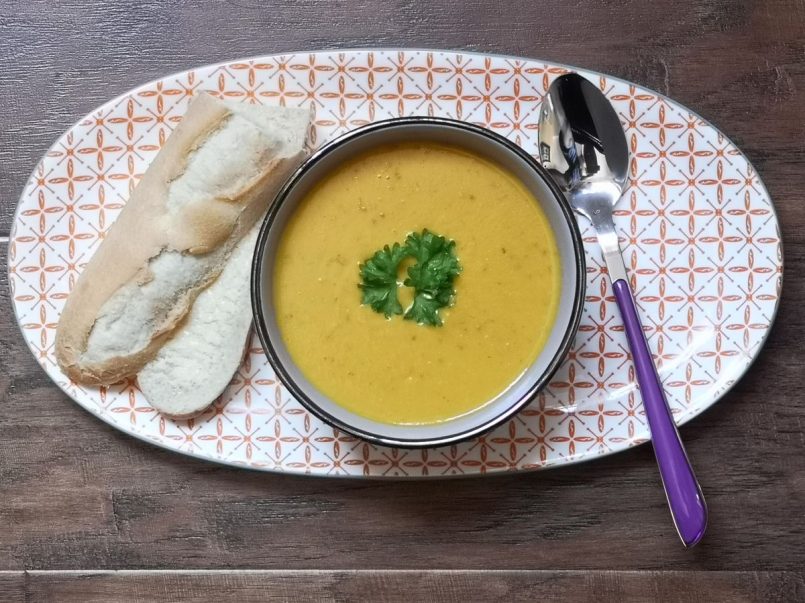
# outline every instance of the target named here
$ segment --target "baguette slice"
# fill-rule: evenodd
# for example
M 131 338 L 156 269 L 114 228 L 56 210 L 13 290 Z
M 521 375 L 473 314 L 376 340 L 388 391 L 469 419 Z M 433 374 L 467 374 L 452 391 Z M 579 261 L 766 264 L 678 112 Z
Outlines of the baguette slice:
M 142 177 L 128 201 L 76 283 L 69 296 L 58 326 L 56 340 L 57 361 L 65 374 L 78 383 L 110 384 L 136 374 L 157 352 L 190 309 L 196 296 L 219 275 L 233 248 L 265 210 L 281 184 L 302 157 L 310 115 L 307 109 L 266 107 L 222 101 L 203 93 L 194 99 L 184 117 Z
M 259 222 L 235 247 L 223 270 L 216 280 L 199 294 L 184 322 L 176 331 L 173 337 L 162 346 L 154 359 L 147 363 L 137 376 L 140 389 L 152 406 L 164 414 L 176 418 L 188 418 L 198 414 L 215 401 L 228 385 L 241 362 L 251 331 L 252 317 L 250 299 L 250 271 L 253 253 L 260 226 Z

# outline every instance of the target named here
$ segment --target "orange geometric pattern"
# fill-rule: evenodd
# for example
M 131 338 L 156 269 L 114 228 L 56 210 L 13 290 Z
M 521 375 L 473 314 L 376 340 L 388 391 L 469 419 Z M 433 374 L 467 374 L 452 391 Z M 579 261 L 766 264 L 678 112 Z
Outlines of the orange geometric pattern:
M 191 98 L 203 91 L 242 102 L 314 107 L 315 119 L 310 138 L 313 148 L 345 131 L 374 120 L 413 114 L 437 115 L 466 120 L 494 130 L 535 154 L 540 102 L 551 80 L 568 68 L 539 61 L 464 53 L 413 51 L 354 51 L 272 56 L 200 68 L 147 84 L 98 108 L 59 139 L 37 166 L 19 202 L 9 248 L 9 271 L 15 310 L 26 342 L 47 373 L 76 402 L 120 430 L 165 447 L 210 460 L 274 471 L 328 475 L 436 476 L 536 469 L 580 460 L 622 450 L 646 440 L 649 435 L 620 318 L 593 233 L 582 223 L 587 250 L 588 287 L 583 319 L 570 354 L 548 387 L 521 413 L 489 434 L 455 446 L 415 451 L 378 447 L 333 429 L 306 412 L 279 383 L 255 337 L 242 367 L 220 400 L 199 419 L 170 421 L 152 409 L 131 380 L 105 389 L 73 384 L 60 373 L 53 355 L 54 332 L 66 296 L 145 169 L 183 115 Z M 611 99 L 623 123 L 631 151 L 630 184 L 615 214 L 623 251 L 649 342 L 677 422 L 685 422 L 717 401 L 747 369 L 761 348 L 775 314 L 783 276 L 779 226 L 766 190 L 746 158 L 721 133 L 683 107 L 649 90 L 595 73 L 583 72 Z

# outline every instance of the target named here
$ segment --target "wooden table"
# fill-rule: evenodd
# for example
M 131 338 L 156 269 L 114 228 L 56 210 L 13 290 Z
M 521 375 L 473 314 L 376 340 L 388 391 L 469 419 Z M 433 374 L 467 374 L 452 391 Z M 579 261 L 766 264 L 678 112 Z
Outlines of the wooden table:
M 46 377 L 24 345 L 12 316 L 5 270 L 0 279 L 0 597 L 5 600 L 205 600 L 232 594 L 245 601 L 290 598 L 422 600 L 648 600 L 680 601 L 805 600 L 805 396 L 805 178 L 805 7 L 798 1 L 663 0 L 654 2 L 531 0 L 505 3 L 353 0 L 347 3 L 283 0 L 271 4 L 250 0 L 187 2 L 144 0 L 137 2 L 5 0 L 0 8 L 0 255 L 5 266 L 7 238 L 15 203 L 35 162 L 59 134 L 90 109 L 140 83 L 174 71 L 231 58 L 290 50 L 383 46 L 445 47 L 540 57 L 615 74 L 670 95 L 716 124 L 742 148 L 767 184 L 782 222 L 786 268 L 783 300 L 775 329 L 750 374 L 720 403 L 681 431 L 711 505 L 711 526 L 706 540 L 693 551 L 683 550 L 672 529 L 650 447 L 644 447 L 584 465 L 531 474 L 441 482 L 338 481 L 258 474 L 216 466 L 163 451 L 114 431 L 75 405 Z

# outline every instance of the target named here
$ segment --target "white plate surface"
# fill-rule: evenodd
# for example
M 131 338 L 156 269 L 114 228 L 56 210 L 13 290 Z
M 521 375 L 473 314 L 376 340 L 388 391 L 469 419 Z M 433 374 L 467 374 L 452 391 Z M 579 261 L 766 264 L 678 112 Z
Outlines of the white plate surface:
M 217 405 L 197 420 L 174 421 L 157 414 L 131 382 L 101 389 L 74 385 L 57 369 L 53 346 L 56 325 L 67 294 L 139 178 L 184 113 L 191 97 L 203 91 L 244 102 L 315 106 L 314 146 L 366 122 L 402 115 L 436 115 L 466 120 L 495 130 L 535 155 L 539 104 L 552 79 L 571 68 L 536 60 L 440 51 L 359 50 L 269 56 L 199 68 L 146 84 L 98 108 L 61 137 L 36 167 L 19 202 L 9 246 L 9 273 L 15 312 L 28 345 L 49 376 L 80 405 L 119 430 L 175 451 L 214 461 L 264 470 L 331 476 L 426 477 L 528 470 L 581 461 L 634 446 L 650 438 L 622 325 L 592 232 L 582 223 L 587 248 L 588 282 L 586 306 L 573 349 L 549 386 L 522 413 L 487 435 L 455 446 L 414 451 L 377 447 L 332 429 L 305 411 L 279 384 L 255 336 L 243 366 Z M 766 189 L 746 159 L 726 137 L 691 111 L 656 93 L 601 74 L 578 70 L 605 91 L 621 117 L 631 149 L 631 182 L 615 216 L 641 317 L 677 422 L 682 424 L 715 403 L 743 375 L 759 352 L 776 313 L 782 278 L 782 253 L 778 222 Z

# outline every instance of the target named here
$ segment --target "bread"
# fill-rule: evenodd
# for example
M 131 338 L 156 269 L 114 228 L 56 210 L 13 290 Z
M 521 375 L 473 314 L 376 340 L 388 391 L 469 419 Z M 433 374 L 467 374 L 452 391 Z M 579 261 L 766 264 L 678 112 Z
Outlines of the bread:
M 155 355 L 190 309 L 197 295 L 220 274 L 234 246 L 264 212 L 275 193 L 302 156 L 309 119 L 308 110 L 225 102 L 203 93 L 194 99 L 186 114 L 135 187 L 130 198 L 70 293 L 56 332 L 56 357 L 64 373 L 76 382 L 88 384 L 110 384 L 137 373 Z
M 259 222 L 235 247 L 218 278 L 198 295 L 184 322 L 158 351 L 155 358 L 144 366 L 137 378 L 140 389 L 151 405 L 163 414 L 176 418 L 187 418 L 198 414 L 215 401 L 225 389 L 241 362 L 251 329 L 252 317 L 250 298 L 250 271 L 253 252 L 260 226 Z

